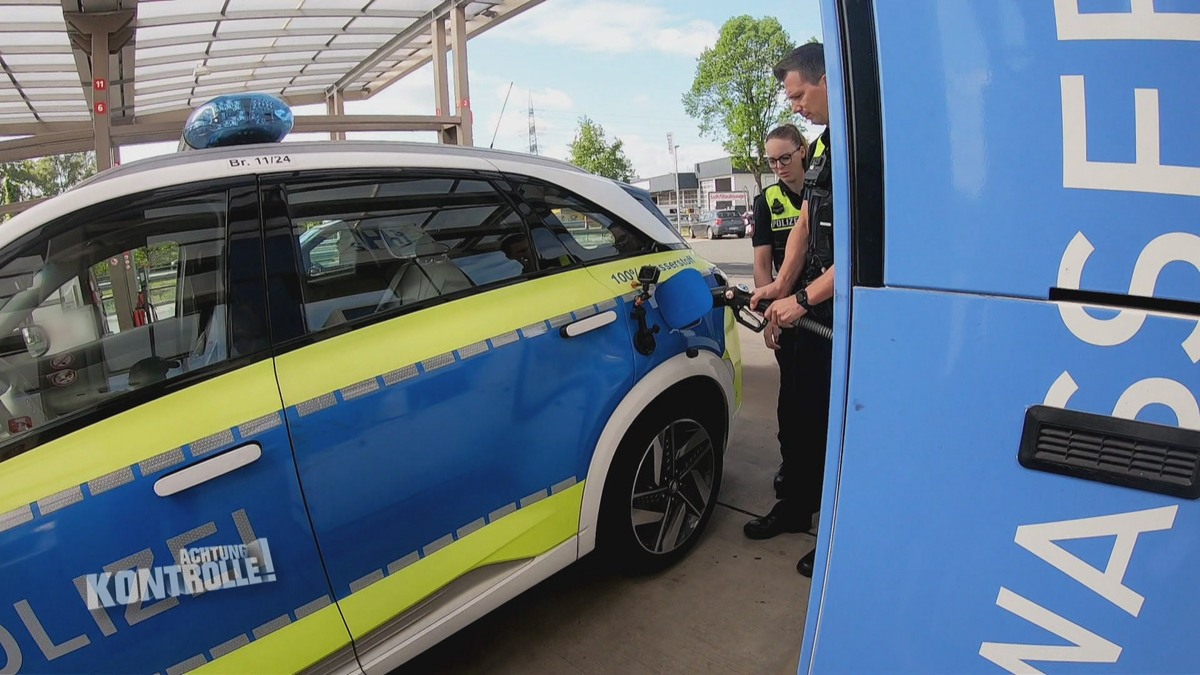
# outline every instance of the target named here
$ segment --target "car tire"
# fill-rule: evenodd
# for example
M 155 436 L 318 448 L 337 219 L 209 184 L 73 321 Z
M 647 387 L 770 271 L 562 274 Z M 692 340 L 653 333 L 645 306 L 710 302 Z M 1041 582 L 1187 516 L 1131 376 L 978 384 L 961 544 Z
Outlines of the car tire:
M 718 238 L 716 231 L 710 227 L 707 231 L 707 239 L 714 240 Z
M 744 238 L 746 236 L 746 232 L 744 231 L 738 233 L 738 237 L 740 238 Z
M 674 397 L 656 400 L 630 427 L 618 448 L 606 479 L 597 534 L 597 549 L 610 564 L 627 573 L 637 575 L 654 573 L 673 566 L 685 557 L 703 535 L 715 511 L 723 475 L 724 435 L 718 421 L 725 412 L 718 404 L 690 405 Z M 672 450 L 687 452 L 675 465 L 671 465 Z

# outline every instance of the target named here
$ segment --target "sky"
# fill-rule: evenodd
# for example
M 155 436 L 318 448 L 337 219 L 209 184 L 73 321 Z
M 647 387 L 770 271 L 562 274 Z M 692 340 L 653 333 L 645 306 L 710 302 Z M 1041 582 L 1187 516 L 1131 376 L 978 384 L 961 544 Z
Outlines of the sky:
M 620 138 L 639 178 L 672 173 L 675 165 L 668 148 L 667 133 L 673 133 L 678 150 L 679 171 L 692 171 L 694 163 L 726 156 L 717 141 L 700 135 L 698 122 L 687 116 L 681 98 L 691 86 L 699 54 L 715 43 L 721 25 L 732 16 L 747 14 L 756 18 L 775 16 L 795 44 L 822 35 L 820 11 L 816 0 L 786 2 L 759 0 L 549 0 L 468 41 L 469 84 L 476 146 L 499 149 L 528 152 L 528 111 L 532 100 L 540 154 L 565 159 L 580 116 L 586 115 L 603 127 L 608 139 Z M 435 114 L 432 68 L 428 65 L 366 101 L 346 102 L 346 114 Z M 122 147 L 122 162 L 176 151 L 177 142 Z M 348 134 L 348 138 L 389 139 L 436 142 L 435 134 L 413 132 Z M 322 105 L 295 107 L 295 114 L 325 114 Z M 292 134 L 288 139 L 328 138 L 328 134 Z

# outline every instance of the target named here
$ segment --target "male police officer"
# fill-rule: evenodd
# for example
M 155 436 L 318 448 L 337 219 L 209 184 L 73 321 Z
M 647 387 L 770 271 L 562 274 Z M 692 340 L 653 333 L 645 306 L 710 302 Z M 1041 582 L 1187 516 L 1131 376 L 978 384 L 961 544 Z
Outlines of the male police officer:
M 832 326 L 833 282 L 833 253 L 828 90 L 825 70 L 823 44 L 811 43 L 800 46 L 775 67 L 774 74 L 783 85 L 795 113 L 826 129 L 814 145 L 805 179 L 805 200 L 796 224 L 788 238 L 783 264 L 775 281 L 755 291 L 751 306 L 756 306 L 761 299 L 774 299 L 766 314 L 768 320 L 781 326 L 791 326 L 806 315 L 828 326 Z M 784 480 L 801 482 L 796 491 L 802 500 L 803 514 L 819 513 L 824 470 L 830 400 L 832 343 L 804 329 L 796 332 L 798 381 L 796 395 L 795 426 L 803 436 L 805 447 L 795 473 L 790 470 Z M 797 570 L 806 576 L 812 576 L 815 554 L 813 550 L 798 561 Z

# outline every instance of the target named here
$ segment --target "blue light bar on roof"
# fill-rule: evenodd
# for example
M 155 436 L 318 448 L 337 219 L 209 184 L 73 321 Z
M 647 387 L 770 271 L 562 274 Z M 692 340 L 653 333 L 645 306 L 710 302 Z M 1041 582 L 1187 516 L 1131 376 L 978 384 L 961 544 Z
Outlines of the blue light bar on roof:
M 249 93 L 219 96 L 198 107 L 189 117 L 184 127 L 179 150 L 204 149 L 252 144 L 281 142 L 292 129 L 294 122 L 293 114 L 288 105 L 275 96 L 262 93 Z

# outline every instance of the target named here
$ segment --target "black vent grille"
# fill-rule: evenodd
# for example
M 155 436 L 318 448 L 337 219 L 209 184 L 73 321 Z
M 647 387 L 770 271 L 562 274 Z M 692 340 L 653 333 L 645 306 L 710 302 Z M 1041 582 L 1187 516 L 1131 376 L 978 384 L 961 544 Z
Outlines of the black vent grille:
M 1122 438 L 1116 438 L 1044 424 L 1039 430 L 1036 458 L 1047 461 L 1054 461 L 1082 467 L 1154 477 L 1181 485 L 1192 485 L 1200 455 L 1196 451 Z
M 1038 406 L 1030 409 L 1026 417 L 1023 441 L 1019 457 L 1021 464 L 1026 467 L 1154 492 L 1195 499 L 1200 495 L 1200 432 L 1172 427 L 1060 409 Z

